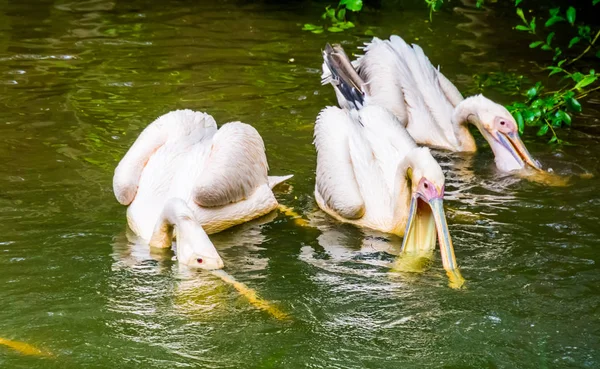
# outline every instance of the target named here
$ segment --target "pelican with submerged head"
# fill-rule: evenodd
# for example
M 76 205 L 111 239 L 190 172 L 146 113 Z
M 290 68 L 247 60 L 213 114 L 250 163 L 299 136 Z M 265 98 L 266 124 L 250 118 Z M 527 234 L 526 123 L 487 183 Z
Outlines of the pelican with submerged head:
M 175 237 L 178 262 L 192 267 L 212 270 L 223 268 L 223 262 L 207 234 L 215 233 L 266 214 L 277 208 L 278 204 L 272 191 L 274 186 L 290 177 L 271 177 L 267 175 L 268 167 L 263 140 L 257 131 L 252 126 L 239 122 L 226 123 L 218 130 L 215 120 L 209 114 L 185 110 L 178 110 L 163 115 L 146 127 L 115 169 L 113 188 L 116 197 L 121 204 L 128 205 L 127 218 L 130 229 L 153 248 L 170 248 Z
M 345 72 L 335 77 L 324 64 L 322 82 L 334 85 L 340 106 L 346 107 L 354 103 L 339 91 L 340 86 L 339 79 L 345 80 L 343 85 L 353 86 L 356 95 L 360 95 L 364 105 L 379 105 L 393 112 L 417 143 L 432 147 L 453 151 L 473 152 L 477 150 L 475 141 L 468 128 L 468 124 L 474 125 L 482 134 L 494 152 L 496 165 L 501 171 L 510 171 L 530 168 L 541 171 L 541 165 L 531 156 L 519 136 L 516 122 L 510 113 L 502 106 L 480 95 L 474 96 L 464 99 L 459 91 L 438 69 L 434 68 L 421 48 L 417 45 L 408 46 L 399 36 L 391 36 L 389 40 L 374 39 L 364 47 L 364 55 L 351 63 L 339 44 L 328 49 L 328 58 L 344 66 Z

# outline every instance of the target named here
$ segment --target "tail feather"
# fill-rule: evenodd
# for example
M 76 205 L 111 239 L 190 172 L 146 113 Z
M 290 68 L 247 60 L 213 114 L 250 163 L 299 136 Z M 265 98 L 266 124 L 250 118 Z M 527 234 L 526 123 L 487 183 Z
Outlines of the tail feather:
M 330 83 L 334 87 L 339 100 L 344 100 L 345 104 L 340 101 L 340 105 L 348 105 L 351 107 L 360 108 L 364 105 L 364 100 L 365 96 L 364 89 L 364 81 L 361 79 L 347 55 L 339 44 L 332 45 L 327 44 L 323 53 L 324 62 L 323 67 L 324 72 L 322 82 L 323 84 Z
M 293 177 L 293 175 L 287 175 L 283 176 L 269 176 L 268 179 L 269 187 L 272 189 L 281 183 Z

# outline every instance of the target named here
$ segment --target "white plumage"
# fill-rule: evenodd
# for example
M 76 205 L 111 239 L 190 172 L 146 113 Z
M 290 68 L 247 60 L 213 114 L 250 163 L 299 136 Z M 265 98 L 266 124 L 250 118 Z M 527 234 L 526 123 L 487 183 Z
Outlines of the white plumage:
M 176 224 L 177 219 L 183 221 L 186 229 L 196 228 L 193 232 L 214 233 L 266 214 L 279 206 L 270 188 L 290 177 L 267 177 L 268 166 L 262 138 L 252 126 L 238 122 L 224 124 L 218 131 L 216 123 L 210 115 L 189 110 L 179 110 L 165 114 L 149 125 L 140 135 L 116 168 L 113 183 L 115 196 L 121 204 L 128 205 L 127 216 L 129 226 L 135 233 L 152 246 L 169 247 L 173 226 L 178 237 L 178 249 L 182 246 L 180 240 L 189 238 L 192 243 L 194 238 L 182 237 L 183 227 Z M 206 245 L 204 254 L 212 254 L 211 246 Z
M 350 64 L 356 67 L 364 95 L 364 103 L 382 106 L 394 113 L 418 144 L 454 151 L 476 151 L 475 141 L 468 129 L 468 124 L 476 125 L 495 153 L 497 168 L 507 171 L 529 167 L 540 169 L 539 163 L 533 159 L 520 139 L 516 122 L 510 113 L 502 106 L 480 95 L 464 99 L 456 87 L 437 69 L 433 66 L 421 48 L 417 45 L 408 46 L 399 36 L 391 36 L 389 40 L 374 39 L 364 47 L 365 54 Z M 347 99 L 335 87 L 340 107 L 348 106 Z M 323 82 L 331 82 L 330 71 L 324 66 Z
M 385 109 L 377 106 L 368 106 L 358 111 L 349 111 L 330 106 L 321 111 L 315 123 L 314 141 L 317 151 L 317 166 L 315 196 L 320 208 L 339 220 L 398 235 L 404 235 L 412 193 L 407 175 L 408 167 L 420 176 L 415 178 L 428 177 L 442 189 L 444 182 L 444 177 L 440 167 L 426 148 L 419 148 L 393 115 Z
M 394 81 L 392 77 L 389 87 L 372 94 L 365 92 L 377 85 L 366 84 L 357 74 L 340 45 L 327 46 L 323 53 L 324 80 L 332 84 L 343 108 L 328 107 L 321 111 L 316 120 L 314 132 L 314 141 L 317 151 L 317 170 L 315 192 L 316 202 L 322 210 L 341 221 L 404 237 L 403 251 L 409 253 L 433 250 L 437 237 L 442 255 L 443 264 L 455 286 L 460 286 L 464 281 L 458 270 L 443 208 L 444 176 L 440 167 L 427 148 L 419 148 L 397 117 L 403 111 L 385 105 L 391 102 L 390 96 L 397 98 L 402 95 L 402 91 L 393 89 Z M 389 90 L 398 93 L 385 96 Z M 377 81 L 383 85 L 385 81 Z

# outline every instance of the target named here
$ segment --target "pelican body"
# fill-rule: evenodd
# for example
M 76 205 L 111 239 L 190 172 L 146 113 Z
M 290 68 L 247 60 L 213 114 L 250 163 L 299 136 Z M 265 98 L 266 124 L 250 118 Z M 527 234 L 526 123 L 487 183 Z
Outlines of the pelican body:
M 314 129 L 314 142 L 317 152 L 317 164 L 315 194 L 317 204 L 325 212 L 340 221 L 404 237 L 402 249 L 407 252 L 434 248 L 437 236 L 440 246 L 444 268 L 461 286 L 463 280 L 457 267 L 453 246 L 446 222 L 443 205 L 445 179 L 442 170 L 428 149 L 419 147 L 393 113 L 382 107 L 375 105 L 361 106 L 361 96 L 355 94 L 357 88 L 352 84 L 346 84 L 344 77 L 339 76 L 347 71 L 335 63 L 329 63 L 326 58 L 326 65 L 334 79 L 339 92 L 347 101 L 352 101 L 351 109 L 328 107 L 322 110 L 317 118 Z
M 146 127 L 115 169 L 113 188 L 117 200 L 124 205 L 128 205 L 127 218 L 129 228 L 152 247 L 165 248 L 170 247 L 175 233 L 177 240 L 177 257 L 180 263 L 206 269 L 218 269 L 223 267 L 223 262 L 207 234 L 215 233 L 269 213 L 279 205 L 271 188 L 289 177 L 267 177 L 268 167 L 263 140 L 252 126 L 239 122 L 226 123 L 218 130 L 215 120 L 209 114 L 185 110 L 178 110 L 163 115 Z
M 453 151 L 472 152 L 476 151 L 475 141 L 468 128 L 469 123 L 477 127 L 489 144 L 494 153 L 497 167 L 504 172 L 530 167 L 539 170 L 541 165 L 532 158 L 519 136 L 516 122 L 510 113 L 502 106 L 480 95 L 474 96 L 464 99 L 459 91 L 438 69 L 434 68 L 421 48 L 417 45 L 408 46 L 399 36 L 391 36 L 389 40 L 374 39 L 364 47 L 365 54 L 352 63 L 338 44 L 324 52 L 330 63 L 336 62 L 346 71 L 340 74 L 345 86 L 351 85 L 360 99 L 347 99 L 339 89 L 341 85 L 324 64 L 323 83 L 333 83 L 340 106 L 345 107 L 353 106 L 355 101 L 363 105 L 376 105 L 384 107 L 393 112 L 416 142 L 423 145 Z

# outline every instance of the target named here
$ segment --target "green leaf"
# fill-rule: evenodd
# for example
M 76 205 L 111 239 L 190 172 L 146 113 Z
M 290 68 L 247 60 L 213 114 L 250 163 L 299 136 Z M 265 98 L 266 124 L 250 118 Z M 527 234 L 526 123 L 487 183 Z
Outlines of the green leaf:
M 576 9 L 572 6 L 568 8 L 566 14 L 568 22 L 573 26 L 576 18 Z
M 558 140 L 557 136 L 554 135 L 548 142 L 548 144 L 551 144 L 557 141 Z
M 517 6 L 524 0 L 515 0 L 515 4 L 513 5 Z M 600 0 L 597 0 L 599 1 L 600 1 Z
M 340 22 L 333 25 L 336 27 L 338 27 L 344 30 L 354 27 L 354 24 L 351 22 Z
M 523 134 L 524 128 L 524 119 L 521 113 L 522 112 L 517 111 L 513 113 L 513 117 L 514 117 L 516 122 L 517 122 L 518 129 L 520 134 Z
M 522 9 L 521 8 L 517 8 L 516 12 L 518 16 L 522 19 L 525 24 L 527 25 L 528 23 L 525 17 Z
M 555 60 L 556 61 L 561 54 L 562 56 L 562 50 L 558 47 L 556 47 L 555 50 L 555 54 L 553 58 L 553 60 Z
M 598 4 L 599 2 L 600 4 L 600 0 L 593 0 L 593 4 L 594 6 Z
M 574 37 L 570 40 L 569 45 L 568 47 L 571 48 L 580 41 L 580 37 L 574 36 L 576 37 Z
M 527 27 L 522 25 L 518 25 L 515 27 L 517 30 L 524 31 L 530 31 L 530 28 Z
M 555 34 L 555 32 L 551 32 L 547 37 L 546 42 L 546 44 L 551 45 L 551 42 Z
M 311 24 L 304 24 L 302 30 L 311 31 L 318 29 L 322 29 L 322 26 L 319 26 Z
M 582 26 L 578 26 L 578 32 L 579 36 L 584 39 L 590 41 L 591 41 L 590 36 L 591 38 L 591 30 L 590 26 L 584 25 Z
M 558 15 L 560 11 L 560 7 L 556 7 L 551 9 L 550 8 L 549 12 L 552 17 Z
M 549 45 L 545 44 L 540 48 L 543 50 L 547 51 L 551 51 L 552 49 Z
M 337 14 L 337 19 L 340 21 L 345 21 L 346 9 L 344 8 L 342 9 L 340 9 Z
M 516 102 L 512 104 L 505 107 L 511 112 L 513 111 L 517 111 L 522 110 L 527 108 L 527 105 L 523 103 L 519 102 Z
M 343 32 L 343 29 L 335 26 L 331 26 L 333 27 L 329 27 L 326 29 L 330 32 L 338 33 L 339 32 Z
M 555 116 L 552 116 L 550 120 L 550 123 L 553 128 L 558 128 L 562 126 L 562 122 L 561 119 Z
M 535 34 L 536 28 L 536 17 L 533 17 L 529 25 L 531 29 L 531 33 Z
M 571 118 L 569 114 L 562 110 L 558 110 L 555 114 L 555 116 L 567 125 L 571 126 Z
M 566 61 L 566 59 L 562 59 L 564 60 L 559 61 L 557 65 L 559 67 L 561 67 L 563 63 L 564 64 Z
M 546 125 L 541 126 L 537 133 L 536 132 L 537 136 L 541 136 L 545 135 L 548 131 L 549 127 L 548 124 L 544 124 Z
M 534 125 L 533 123 L 535 122 L 537 118 L 533 111 L 529 110 L 524 110 L 522 113 L 525 124 L 529 126 Z
M 582 110 L 582 108 L 580 104 L 575 98 L 571 97 L 566 99 L 565 98 L 566 105 L 568 109 L 574 112 L 581 112 Z
M 562 68 L 550 66 L 546 68 L 552 71 L 551 72 L 550 71 L 549 76 L 559 73 L 564 70 Z
M 326 15 L 330 18 L 335 21 L 336 20 L 335 13 L 335 9 L 331 8 L 327 9 L 326 10 Z
M 477 8 L 481 8 L 484 3 L 485 0 L 477 0 L 476 6 Z
M 537 99 L 531 103 L 531 108 L 538 109 L 542 106 L 544 105 L 544 100 L 540 99 Z
M 547 20 L 545 24 L 545 27 L 549 27 L 558 22 L 566 20 L 565 19 L 565 18 L 561 16 L 553 16 Z
M 338 5 L 343 5 L 349 10 L 355 12 L 357 12 L 361 10 L 363 6 L 363 1 L 361 0 L 341 0 Z
M 533 42 L 528 46 L 531 48 L 535 48 L 543 44 L 543 41 L 535 41 L 537 42 Z
M 575 89 L 577 89 L 579 90 L 593 83 L 597 80 L 598 77 L 595 75 L 587 75 L 580 81 L 576 84 Z
M 600 58 L 600 50 L 596 53 L 596 57 L 599 58 Z
M 543 105 L 545 110 L 549 110 L 553 109 L 556 104 L 560 102 L 553 96 L 550 97 L 547 97 L 544 101 Z
M 580 72 L 576 72 L 572 74 L 571 77 L 575 82 L 580 82 L 585 76 Z
M 324 32 L 324 29 L 320 28 L 322 29 L 317 29 L 310 31 L 315 34 L 320 34 Z
M 526 93 L 526 95 L 529 99 L 533 99 L 538 94 L 538 90 L 536 86 L 533 86 L 535 87 L 531 87 Z

